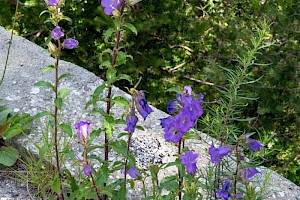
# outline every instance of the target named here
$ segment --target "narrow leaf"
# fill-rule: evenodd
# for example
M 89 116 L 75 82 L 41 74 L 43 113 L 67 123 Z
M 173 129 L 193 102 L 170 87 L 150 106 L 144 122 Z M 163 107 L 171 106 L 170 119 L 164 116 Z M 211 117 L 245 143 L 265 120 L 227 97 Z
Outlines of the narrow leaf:
M 55 69 L 55 66 L 54 65 L 50 65 L 46 67 L 45 67 L 42 73 L 43 74 L 44 74 L 51 70 Z
M 132 31 L 136 36 L 137 34 L 137 30 L 135 26 L 133 24 L 129 23 L 125 23 L 122 25 Z
M 55 90 L 53 85 L 51 83 L 44 81 L 40 81 L 34 84 L 36 86 L 41 86 L 49 88 L 54 91 Z
M 66 73 L 62 74 L 59 78 L 59 80 L 72 76 L 75 76 L 73 74 L 69 73 Z
M 65 89 L 61 89 L 58 93 L 58 97 L 62 99 L 65 99 L 63 98 L 67 97 L 71 90 L 68 88 L 63 88 Z

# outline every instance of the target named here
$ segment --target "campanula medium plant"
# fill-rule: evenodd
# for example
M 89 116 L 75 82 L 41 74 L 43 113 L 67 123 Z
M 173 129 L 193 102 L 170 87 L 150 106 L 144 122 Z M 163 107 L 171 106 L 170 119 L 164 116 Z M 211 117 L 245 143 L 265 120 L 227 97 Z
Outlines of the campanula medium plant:
M 63 0 L 48 0 L 47 4 L 50 17 L 48 21 L 52 23 L 53 27 L 48 40 L 49 51 L 56 60 L 54 65 L 46 67 L 44 72 L 55 69 L 55 85 L 41 80 L 35 85 L 49 87 L 54 93 L 54 110 L 50 122 L 54 140 L 53 144 L 56 175 L 50 183 L 55 198 L 81 199 L 85 198 L 94 199 L 121 199 L 126 197 L 128 184 L 134 185 L 135 180 L 144 184 L 144 199 L 188 199 L 219 198 L 228 199 L 229 197 L 242 198 L 250 195 L 242 188 L 237 188 L 238 179 L 242 178 L 247 190 L 247 181 L 257 174 L 262 173 L 254 167 L 255 163 L 250 163 L 244 159 L 243 148 L 248 147 L 251 152 L 259 152 L 264 145 L 255 139 L 247 138 L 232 126 L 234 120 L 240 120 L 235 116 L 241 105 L 240 86 L 248 83 L 249 74 L 248 69 L 253 63 L 254 56 L 261 47 L 267 30 L 266 23 L 258 33 L 258 37 L 252 39 L 253 49 L 244 53 L 245 57 L 238 57 L 241 65 L 236 71 L 224 69 L 228 74 L 230 84 L 228 89 L 221 92 L 224 96 L 224 101 L 219 108 L 211 108 L 215 113 L 212 122 L 204 118 L 203 123 L 207 125 L 209 131 L 214 133 L 219 142 L 210 146 L 208 150 L 210 157 L 210 170 L 214 176 L 203 173 L 197 167 L 197 160 L 201 155 L 191 151 L 183 141 L 197 138 L 197 134 L 192 131 L 203 115 L 204 94 L 195 94 L 190 86 L 185 86 L 182 91 L 178 91 L 174 98 L 167 106 L 167 111 L 171 116 L 161 119 L 161 126 L 164 131 L 164 139 L 177 147 L 176 158 L 174 162 L 163 164 L 159 166 L 152 166 L 151 171 L 153 183 L 152 188 L 152 194 L 146 191 L 144 179 L 145 174 L 136 165 L 135 159 L 129 149 L 132 137 L 137 127 L 138 121 L 137 112 L 145 120 L 153 111 L 146 101 L 145 92 L 137 89 L 140 81 L 128 91 L 132 96 L 131 101 L 119 96 L 113 96 L 112 89 L 114 83 L 121 80 L 128 80 L 132 85 L 132 78 L 125 74 L 118 74 L 117 68 L 126 62 L 126 58 L 132 58 L 123 49 L 126 45 L 122 46 L 122 37 L 128 29 L 136 34 L 134 25 L 124 22 L 124 14 L 131 11 L 129 6 L 139 1 L 101 0 L 101 5 L 105 14 L 112 17 L 115 27 L 105 32 L 106 41 L 111 44 L 111 39 L 114 43 L 114 47 L 106 49 L 102 54 L 109 54 L 110 60 L 104 60 L 101 68 L 106 70 L 106 80 L 96 88 L 90 101 L 86 103 L 86 108 L 92 107 L 93 113 L 99 113 L 103 118 L 102 127 L 96 130 L 91 129 L 92 122 L 82 120 L 74 124 L 77 133 L 75 138 L 83 148 L 81 152 L 69 150 L 65 152 L 59 152 L 58 128 L 72 139 L 71 126 L 60 122 L 62 116 L 60 112 L 63 105 L 63 99 L 69 94 L 70 90 L 66 88 L 58 90 L 60 79 L 70 76 L 66 74 L 59 76 L 59 62 L 61 51 L 65 49 L 73 49 L 80 45 L 78 41 L 72 38 L 66 38 L 60 23 L 61 20 L 71 20 L 62 14 Z M 78 177 L 73 176 L 67 169 L 60 169 L 67 155 L 78 165 L 81 172 Z M 164 177 L 160 183 L 157 175 L 160 169 L 176 166 L 179 174 L 168 177 Z M 127 141 L 122 139 L 114 141 L 112 137 L 115 127 L 118 123 L 126 126 L 121 136 L 127 136 Z M 124 107 L 127 111 L 122 118 L 117 118 L 111 114 L 111 109 L 114 104 Z M 121 161 L 109 161 L 109 153 L 113 150 L 125 159 Z M 110 180 L 109 174 L 118 172 L 125 177 L 117 180 Z M 104 137 L 104 145 L 96 145 L 93 140 L 98 137 Z M 93 152 L 104 149 L 103 157 L 95 157 Z M 235 170 L 229 169 L 228 163 L 233 160 L 236 164 Z M 105 102 L 105 109 L 97 106 L 99 101 Z M 203 178 L 207 180 L 206 185 L 202 183 Z M 133 179 L 127 180 L 127 174 Z M 64 173 L 66 178 L 62 179 Z M 104 94 L 105 98 L 100 97 Z

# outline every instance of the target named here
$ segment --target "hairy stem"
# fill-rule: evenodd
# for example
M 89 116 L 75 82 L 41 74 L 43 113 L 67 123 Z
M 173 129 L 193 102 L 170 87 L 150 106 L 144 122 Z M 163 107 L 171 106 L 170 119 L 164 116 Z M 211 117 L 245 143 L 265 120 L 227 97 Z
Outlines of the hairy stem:
M 117 60 L 117 55 L 119 50 L 119 46 L 121 37 L 121 32 L 122 24 L 121 24 L 118 30 L 117 29 L 117 34 L 115 46 L 115 47 L 113 51 L 112 63 L 111 61 L 112 66 L 110 67 L 114 68 Z M 106 97 L 107 101 L 106 108 L 106 113 L 109 114 L 110 114 L 111 105 L 112 87 L 111 85 L 108 89 L 108 92 Z M 109 144 L 107 131 L 105 131 L 105 139 L 104 137 L 105 143 L 105 161 L 108 161 L 108 155 L 109 149 L 108 144 Z M 125 1 L 122 3 L 122 7 L 120 13 L 120 17 L 121 21 L 122 22 L 122 17 L 126 6 L 126 2 Z M 102 199 L 107 200 L 107 195 L 104 195 Z M 106 183 L 104 183 L 104 188 L 106 185 Z
M 95 180 L 93 174 L 93 170 L 92 173 L 90 175 L 92 183 L 92 186 L 95 190 L 97 197 L 98 200 L 101 200 L 100 191 L 96 184 L 95 185 Z M 86 146 L 85 144 L 84 151 L 84 158 L 86 162 L 86 165 L 89 165 L 87 152 L 86 147 Z
M 61 190 L 62 191 L 61 196 L 63 200 L 64 200 L 62 181 L 62 178 L 60 172 L 59 152 L 58 147 L 58 109 L 57 105 L 55 105 L 54 114 L 54 141 L 55 151 L 56 167 L 58 172 L 60 184 Z M 61 43 L 59 39 L 58 42 L 58 48 L 56 53 L 55 70 L 55 103 L 58 99 L 58 95 L 59 77 L 59 71 L 58 66 L 59 68 L 59 62 L 61 51 Z

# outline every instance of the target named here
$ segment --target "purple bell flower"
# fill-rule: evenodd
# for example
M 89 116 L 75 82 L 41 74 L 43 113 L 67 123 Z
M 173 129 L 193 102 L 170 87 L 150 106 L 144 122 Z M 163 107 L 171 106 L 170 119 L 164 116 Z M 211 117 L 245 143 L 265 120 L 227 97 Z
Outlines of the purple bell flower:
M 243 199 L 244 197 L 244 195 L 240 193 L 239 193 L 237 194 L 236 195 L 236 199 Z
M 184 133 L 191 129 L 194 125 L 194 121 L 191 120 L 189 115 L 183 110 L 181 112 L 174 117 L 174 123 L 173 121 L 174 127 L 175 127 L 182 132 L 184 132 Z
M 48 0 L 48 4 L 51 6 L 57 6 L 59 1 L 60 0 Z
M 101 5 L 104 9 L 105 14 L 107 15 L 111 15 L 113 12 L 113 11 L 117 9 L 123 1 L 124 0 L 101 0 Z
M 139 178 L 137 177 L 141 174 L 140 173 L 134 166 L 131 166 L 129 170 L 127 172 L 128 176 L 129 175 L 134 179 Z M 123 173 L 124 175 L 125 169 L 124 167 L 121 171 L 122 175 Z
M 62 32 L 60 27 L 58 26 L 56 26 L 51 32 L 51 36 L 54 40 L 58 40 L 65 35 L 64 34 L 63 32 Z
M 128 133 L 133 133 L 135 129 L 135 127 L 137 123 L 138 119 L 137 116 L 133 115 L 128 115 L 126 118 L 127 127 L 123 130 L 130 132 Z
M 216 197 L 219 198 L 223 198 L 224 200 L 228 200 L 228 199 L 230 196 L 229 192 L 230 184 L 230 180 L 228 179 L 226 179 L 221 190 L 218 190 L 216 193 Z
M 144 119 L 145 120 L 150 113 L 153 112 L 153 111 L 149 105 L 148 105 L 146 100 L 145 98 L 145 94 L 143 92 L 139 92 L 135 100 L 136 103 L 135 104 L 137 109 L 140 114 Z
M 84 162 L 84 158 L 77 152 L 74 153 L 74 154 L 76 158 L 79 162 Z
M 76 40 L 72 38 L 67 38 L 69 39 L 66 39 L 64 43 L 64 47 L 67 49 L 72 49 L 76 48 L 79 44 L 80 43 Z
M 184 134 L 185 133 L 172 126 L 169 126 L 164 129 L 165 132 L 164 137 L 165 138 L 167 142 L 171 142 L 175 143 L 179 142 L 179 141 L 183 136 Z
M 174 117 L 172 116 L 171 116 L 164 118 L 160 119 L 161 123 L 159 124 L 163 127 L 161 128 L 164 128 L 172 124 L 174 120 Z
M 83 142 L 89 139 L 90 137 L 90 124 L 92 123 L 85 121 L 81 121 L 77 123 L 76 122 L 74 126 L 75 128 L 78 132 L 78 140 L 81 142 Z
M 91 175 L 92 171 L 92 167 L 90 165 L 86 165 L 84 169 L 84 175 L 85 177 Z
M 213 143 L 209 149 L 209 155 L 210 153 L 212 163 L 218 164 L 219 162 L 220 164 L 220 159 L 223 158 L 223 157 L 228 155 L 231 150 L 232 149 L 228 146 L 222 146 L 218 148 L 214 147 L 214 145 Z
M 247 180 L 253 177 L 257 174 L 259 173 L 262 174 L 257 168 L 252 167 L 248 167 L 243 169 L 239 172 L 240 174 L 240 176 L 245 180 Z
M 185 165 L 186 171 L 186 172 L 190 174 L 194 174 L 195 173 L 197 168 L 196 165 L 196 160 L 199 156 L 196 152 L 194 155 L 192 151 L 187 151 L 184 155 L 180 155 L 181 164 Z
M 178 107 L 179 103 L 178 101 L 172 101 L 168 103 L 167 107 L 167 111 L 169 114 L 176 113 L 178 111 Z
M 250 150 L 250 151 L 255 152 L 261 150 L 261 149 L 264 145 L 257 141 L 257 140 L 250 138 L 248 138 L 248 142 L 247 144 Z

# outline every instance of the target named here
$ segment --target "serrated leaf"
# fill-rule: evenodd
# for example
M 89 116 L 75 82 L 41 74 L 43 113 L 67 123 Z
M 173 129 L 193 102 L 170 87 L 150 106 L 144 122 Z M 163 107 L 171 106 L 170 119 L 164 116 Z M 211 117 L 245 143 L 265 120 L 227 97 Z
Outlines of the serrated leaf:
M 127 63 L 126 62 L 126 53 L 125 53 L 121 51 L 119 51 L 117 57 L 117 64 L 120 65 Z
M 109 68 L 106 73 L 106 76 L 108 84 L 110 84 L 114 82 L 116 78 L 116 76 L 117 70 L 114 68 Z
M 104 34 L 104 39 L 105 43 L 107 43 L 109 38 L 110 38 L 115 31 L 114 28 L 110 28 L 106 30 Z
M 19 134 L 22 132 L 21 125 L 22 124 L 17 124 L 19 125 L 16 125 L 12 127 L 7 128 L 3 134 L 3 139 L 6 140 L 10 139 Z
M 54 65 L 50 65 L 46 67 L 45 67 L 42 73 L 43 74 L 44 74 L 50 71 L 51 70 L 55 69 L 55 66 Z
M 55 102 L 55 106 L 59 109 L 61 109 L 63 104 L 63 102 L 62 98 L 57 98 L 56 100 L 55 98 L 54 104 Z
M 70 138 L 71 138 L 73 134 L 72 133 L 72 129 L 70 125 L 63 123 L 59 125 L 59 127 L 63 132 L 67 133 Z
M 70 73 L 65 73 L 63 74 L 59 77 L 59 81 L 60 80 L 64 78 L 66 78 L 74 75 Z
M 124 23 L 123 26 L 129 29 L 136 35 L 137 35 L 137 30 L 135 26 L 133 24 L 129 23 Z
M 110 138 L 112 136 L 114 127 L 115 126 L 114 119 L 112 116 L 105 116 L 103 123 L 104 128 L 108 138 Z
M 7 119 L 8 115 L 12 112 L 13 112 L 13 109 L 9 108 L 8 108 L 4 109 L 4 110 L 0 112 L 0 125 L 4 123 Z
M 122 80 L 126 80 L 129 81 L 132 85 L 133 81 L 132 78 L 130 78 L 132 77 L 126 74 L 120 74 L 116 77 L 116 81 Z
M 104 69 L 104 67 L 108 68 L 111 67 L 111 62 L 107 60 L 103 62 L 99 65 L 100 70 L 101 69 Z
M 58 93 L 58 97 L 62 99 L 65 99 L 63 98 L 67 97 L 71 90 L 68 88 L 63 88 L 65 89 L 61 89 Z
M 0 164 L 4 165 L 5 166 L 9 166 L 9 167 L 15 164 L 15 163 L 19 157 L 19 153 L 18 150 L 13 147 L 9 146 L 7 147 L 1 147 L 0 150 Z
M 112 100 L 112 102 L 117 104 L 118 105 L 125 108 L 129 108 L 130 107 L 130 103 L 125 97 L 121 96 L 116 96 L 118 97 L 114 97 Z
M 40 86 L 50 88 L 53 92 L 55 90 L 54 86 L 50 83 L 45 81 L 39 81 L 33 85 L 38 86 Z
M 56 177 L 53 181 L 51 187 L 52 190 L 59 195 L 60 195 L 61 191 L 60 186 L 60 181 L 58 177 Z

